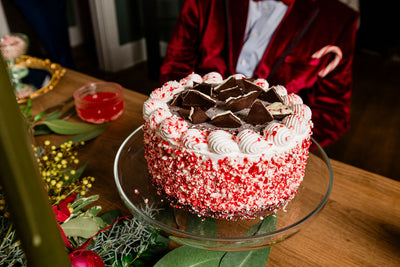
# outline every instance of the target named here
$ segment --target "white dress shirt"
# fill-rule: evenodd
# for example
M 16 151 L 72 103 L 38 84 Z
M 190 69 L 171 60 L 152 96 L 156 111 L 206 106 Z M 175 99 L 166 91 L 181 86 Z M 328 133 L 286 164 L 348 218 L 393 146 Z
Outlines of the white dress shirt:
M 236 68 L 236 72 L 244 75 L 247 77 L 252 77 L 254 72 L 260 61 L 270 41 L 273 34 L 285 15 L 288 8 L 288 6 L 279 1 L 273 0 L 254 1 L 250 0 L 244 40 L 244 44 L 241 51 Z

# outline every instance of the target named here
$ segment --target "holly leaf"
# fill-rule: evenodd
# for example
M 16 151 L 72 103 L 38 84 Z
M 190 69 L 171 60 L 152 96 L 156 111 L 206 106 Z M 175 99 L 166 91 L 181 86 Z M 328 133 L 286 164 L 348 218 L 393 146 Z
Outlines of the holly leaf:
M 97 223 L 93 218 L 87 217 L 78 217 L 70 220 L 62 224 L 61 225 L 62 228 L 66 236 L 71 237 L 77 237 L 90 238 L 98 232 L 99 228 L 98 224 Z
M 84 123 L 75 123 L 57 119 L 55 120 L 47 121 L 43 121 L 37 124 L 40 125 L 45 125 L 51 130 L 55 133 L 65 135 L 74 135 L 78 134 L 87 133 L 95 130 L 101 128 L 105 128 L 109 126 L 104 124 L 99 125 Z
M 187 267 L 194 266 L 199 267 L 218 266 L 222 256 L 226 253 L 225 252 L 200 249 L 187 246 L 182 246 L 173 250 L 161 258 L 153 267 L 166 267 L 170 266 L 179 267 Z

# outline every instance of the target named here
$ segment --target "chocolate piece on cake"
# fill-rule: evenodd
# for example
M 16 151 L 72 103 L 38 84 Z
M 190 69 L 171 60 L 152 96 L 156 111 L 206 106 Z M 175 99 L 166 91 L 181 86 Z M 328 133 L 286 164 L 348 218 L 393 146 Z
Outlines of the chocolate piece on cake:
M 214 90 L 217 94 L 218 93 L 222 90 L 230 88 L 237 86 L 237 81 L 234 77 L 230 77 L 230 78 L 226 80 L 222 83 L 214 88 Z
M 272 115 L 274 119 L 280 120 L 289 115 L 292 114 L 292 110 L 281 102 L 274 102 L 266 107 L 267 109 Z
M 218 95 L 218 99 L 222 101 L 224 101 L 229 98 L 232 97 L 236 97 L 244 94 L 241 88 L 237 86 L 236 86 L 234 87 L 233 87 L 221 90 L 220 91 Z
M 247 122 L 255 125 L 260 124 L 265 124 L 273 120 L 274 118 L 273 116 L 260 100 L 256 100 L 251 107 L 247 117 Z
M 197 83 L 194 87 L 193 85 L 193 89 L 198 91 L 209 96 L 211 96 L 212 92 L 212 86 L 209 84 L 203 83 L 199 84 Z
M 175 95 L 170 104 L 172 106 L 182 107 L 183 101 L 181 94 L 176 94 L 178 95 Z
M 183 107 L 200 107 L 204 110 L 207 110 L 212 107 L 216 104 L 216 103 L 217 102 L 207 95 L 196 90 L 188 90 L 183 96 L 183 104 L 182 102 Z
M 243 79 L 242 82 L 242 87 L 244 92 L 247 93 L 254 91 L 257 91 L 264 92 L 264 90 L 262 88 L 255 84 L 245 79 Z
M 214 116 L 211 120 L 211 124 L 212 124 L 218 127 L 231 128 L 236 128 L 241 126 L 241 122 L 239 118 L 232 113 L 231 111 L 226 111 L 228 112 L 221 113 Z
M 209 118 L 203 110 L 199 107 L 191 107 L 190 112 L 188 116 L 188 118 L 193 124 L 197 124 L 205 122 L 209 120 Z
M 265 91 L 260 94 L 259 99 L 266 101 L 270 103 L 279 102 L 283 103 L 283 99 L 282 98 L 277 92 L 275 88 L 276 87 L 272 87 L 267 91 L 265 93 Z
M 247 94 L 236 97 L 231 97 L 226 100 L 225 103 L 230 110 L 234 112 L 239 111 L 243 109 L 251 107 L 251 106 L 255 99 L 259 96 L 261 92 L 259 91 L 254 91 L 247 93 Z
M 183 117 L 181 118 L 187 119 L 188 119 L 188 118 L 190 114 L 190 109 L 188 109 L 180 108 L 178 112 L 179 112 L 179 114 Z

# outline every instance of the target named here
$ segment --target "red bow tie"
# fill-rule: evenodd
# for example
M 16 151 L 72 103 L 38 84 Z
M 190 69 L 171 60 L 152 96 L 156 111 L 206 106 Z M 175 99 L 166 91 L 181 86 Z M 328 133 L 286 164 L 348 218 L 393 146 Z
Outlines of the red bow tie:
M 293 4 L 292 3 L 296 0 L 279 0 L 282 2 L 287 5 Z M 255 2 L 263 1 L 265 0 L 251 0 Z

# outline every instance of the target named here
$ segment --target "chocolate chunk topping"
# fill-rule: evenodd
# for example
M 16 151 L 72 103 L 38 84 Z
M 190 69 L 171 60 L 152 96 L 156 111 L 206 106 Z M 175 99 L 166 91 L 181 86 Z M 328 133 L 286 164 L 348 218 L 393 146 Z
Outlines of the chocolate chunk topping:
M 219 85 L 214 88 L 214 91 L 218 93 L 222 90 L 234 87 L 237 85 L 237 81 L 234 77 L 230 77 L 230 78 L 226 80 Z
M 275 87 L 273 87 L 268 90 L 269 91 L 263 92 L 262 92 L 259 98 L 260 99 L 266 101 L 270 103 L 276 102 L 280 102 L 283 103 L 283 99 L 280 97 L 276 91 Z
M 212 90 L 212 88 L 210 84 L 202 83 L 200 84 L 195 84 L 197 85 L 193 86 L 193 89 L 205 94 L 209 96 L 211 96 Z
M 195 90 L 188 90 L 186 94 L 184 95 L 183 96 L 183 107 L 200 107 L 205 110 L 206 110 L 212 107 L 216 104 L 216 101 L 214 100 L 210 97 L 205 94 Z
M 280 120 L 289 115 L 292 114 L 292 110 L 288 107 L 280 102 L 275 102 L 267 106 L 267 110 L 273 115 L 274 119 Z
M 188 118 L 193 124 L 197 124 L 205 122 L 209 120 L 209 118 L 206 114 L 201 108 L 197 107 L 192 107 L 189 114 Z
M 228 98 L 225 102 L 227 106 L 230 110 L 234 112 L 247 108 L 249 108 L 257 97 L 259 96 L 261 92 L 259 91 L 253 91 L 244 95 L 236 97 L 232 97 Z
M 245 93 L 247 93 L 253 91 L 258 91 L 263 92 L 264 90 L 262 88 L 255 84 L 249 81 L 244 79 L 245 80 L 242 80 L 243 85 L 242 87 Z
M 235 97 L 239 96 L 243 94 L 243 92 L 241 88 L 237 86 L 234 87 L 221 90 L 220 91 L 218 95 L 218 99 L 222 101 L 224 101 L 229 98 L 231 97 Z
M 186 109 L 180 108 L 178 112 L 179 112 L 179 114 L 183 117 L 181 118 L 187 119 L 188 119 L 188 118 L 190 114 L 190 109 Z
M 239 118 L 236 116 L 230 111 L 223 113 L 217 115 L 212 118 L 211 123 L 216 126 L 219 127 L 232 128 L 236 128 L 241 126 L 241 122 Z
M 264 124 L 269 122 L 273 120 L 273 116 L 272 115 L 260 100 L 256 100 L 251 107 L 247 117 L 247 122 L 255 125 L 260 124 Z
M 182 106 L 182 102 L 183 102 L 181 94 L 178 94 L 177 96 L 176 94 L 170 104 L 172 106 L 176 106 L 180 107 Z

